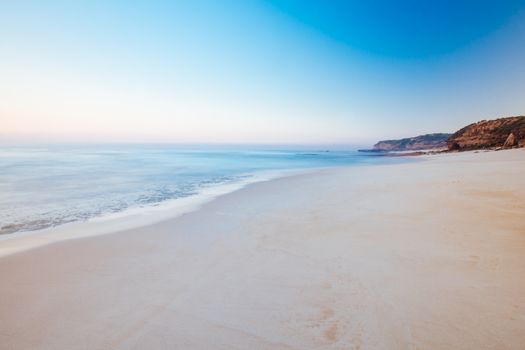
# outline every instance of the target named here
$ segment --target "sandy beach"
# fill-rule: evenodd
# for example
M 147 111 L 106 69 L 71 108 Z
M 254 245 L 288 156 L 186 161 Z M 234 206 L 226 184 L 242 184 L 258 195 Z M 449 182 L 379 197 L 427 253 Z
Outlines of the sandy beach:
M 335 168 L 254 184 L 211 201 L 195 211 L 152 225 L 109 234 L 56 242 L 0 258 L 0 348 L 6 350 L 33 349 L 464 349 L 524 349 L 525 339 L 525 149 L 426 156 L 412 163 Z

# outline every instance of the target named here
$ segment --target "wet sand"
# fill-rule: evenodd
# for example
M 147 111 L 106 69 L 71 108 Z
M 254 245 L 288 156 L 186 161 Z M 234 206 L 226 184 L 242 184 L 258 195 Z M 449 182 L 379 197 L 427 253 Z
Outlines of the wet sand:
M 194 212 L 152 225 L 105 235 L 61 241 L 0 258 L 0 345 L 4 349 L 523 349 L 525 335 L 525 149 L 496 152 L 448 154 L 424 157 L 424 161 L 406 164 L 340 168 L 259 183 L 215 199 Z

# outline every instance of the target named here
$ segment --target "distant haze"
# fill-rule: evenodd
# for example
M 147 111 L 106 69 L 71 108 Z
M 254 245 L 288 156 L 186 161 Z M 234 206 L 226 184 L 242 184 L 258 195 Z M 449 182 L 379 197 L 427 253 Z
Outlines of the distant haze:
M 467 124 L 478 120 L 525 113 L 525 1 L 399 1 L 344 2 L 334 1 L 192 1 L 21 1 L 0 2 L 0 142 L 118 142 L 157 143 L 370 144 L 380 139 L 404 137 L 437 132 L 452 132 Z

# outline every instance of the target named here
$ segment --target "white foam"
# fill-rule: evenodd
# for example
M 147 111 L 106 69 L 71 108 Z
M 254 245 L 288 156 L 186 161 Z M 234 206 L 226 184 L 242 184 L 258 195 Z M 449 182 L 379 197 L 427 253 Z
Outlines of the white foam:
M 33 231 L 18 232 L 11 234 L 0 235 L 0 256 L 5 256 L 47 244 L 63 240 L 80 238 L 105 234 L 146 226 L 167 220 L 197 210 L 203 205 L 218 197 L 238 190 L 250 184 L 310 172 L 316 169 L 296 170 L 263 171 L 248 175 L 238 182 L 205 187 L 197 194 L 181 198 L 169 200 L 153 206 L 130 208 L 123 211 L 93 218 L 86 221 L 69 223 L 54 227 Z

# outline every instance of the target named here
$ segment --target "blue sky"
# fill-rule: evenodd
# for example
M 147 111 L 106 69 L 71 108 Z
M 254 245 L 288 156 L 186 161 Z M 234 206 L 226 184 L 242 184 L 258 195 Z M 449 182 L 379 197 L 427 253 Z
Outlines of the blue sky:
M 21 1 L 0 1 L 0 74 L 3 78 L 0 84 L 0 140 L 115 142 L 364 144 L 380 139 L 408 136 L 424 133 L 454 131 L 466 124 L 478 120 L 525 113 L 525 1 L 365 1 L 49 1 Z

